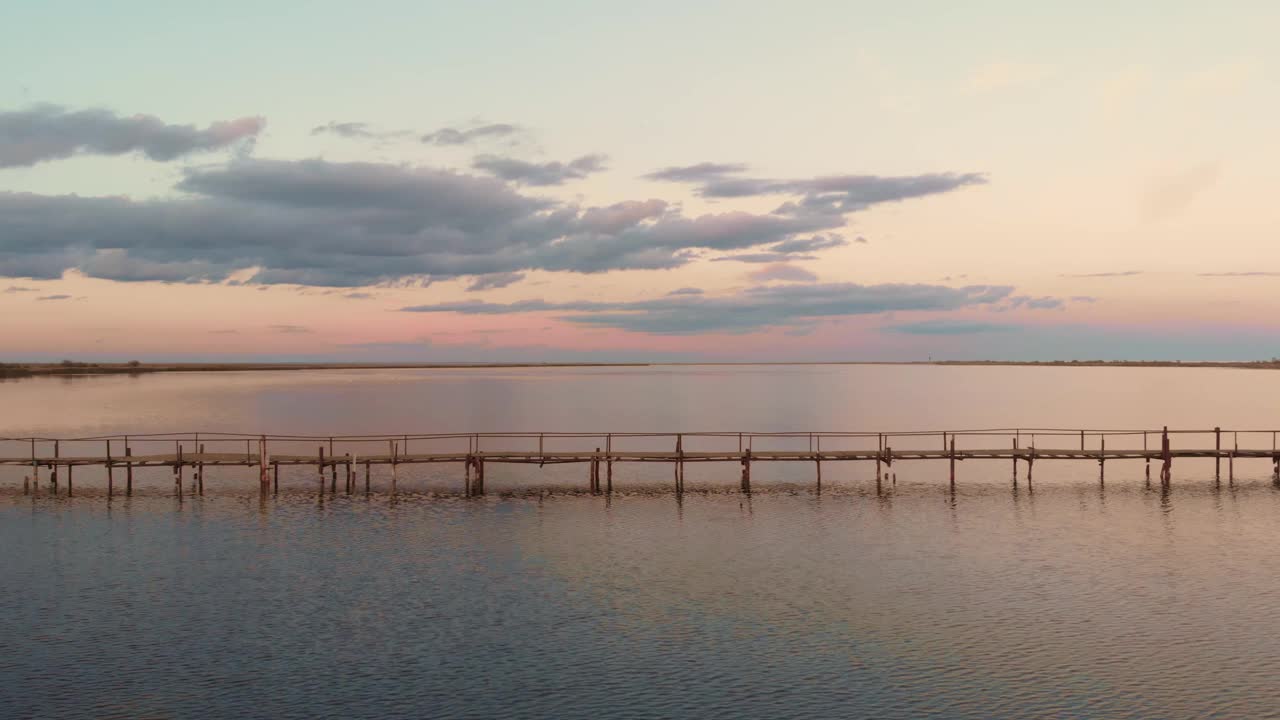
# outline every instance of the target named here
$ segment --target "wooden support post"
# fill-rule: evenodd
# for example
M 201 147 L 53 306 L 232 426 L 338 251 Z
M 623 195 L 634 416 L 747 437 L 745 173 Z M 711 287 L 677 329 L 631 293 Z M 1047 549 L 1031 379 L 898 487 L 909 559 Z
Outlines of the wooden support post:
M 1150 463 L 1151 459 L 1148 450 L 1149 445 L 1148 440 L 1148 432 L 1144 431 L 1143 435 L 1144 445 L 1143 449 L 1144 453 L 1145 467 L 1145 479 L 1148 486 L 1150 483 Z
M 1029 450 L 1029 455 L 1027 459 L 1027 464 L 1028 468 L 1027 475 L 1027 485 L 1030 490 L 1032 486 L 1034 461 L 1035 460 L 1036 452 L 1033 440 Z
M 677 434 L 676 449 L 676 455 L 677 457 L 674 470 L 675 476 L 675 483 L 677 492 L 681 494 L 684 490 L 683 477 L 683 455 L 682 434 Z
M 200 459 L 197 464 L 196 479 L 198 495 L 203 496 L 205 473 L 203 460 L 203 456 L 205 452 L 205 447 L 203 443 L 198 446 L 198 452 L 200 456 Z
M 398 481 L 397 468 L 397 450 L 396 445 L 393 441 L 391 444 L 392 454 L 392 462 L 391 466 L 392 474 L 392 479 L 391 488 L 393 498 L 396 494 Z
M 39 488 L 39 468 L 36 456 L 35 441 L 33 438 L 30 443 L 31 447 L 31 463 L 32 473 L 31 477 L 33 488 L 33 492 L 38 496 Z
M 365 493 L 367 497 L 370 494 L 371 486 L 371 462 L 366 459 L 365 466 Z
M 108 499 L 112 499 L 114 492 L 114 473 L 111 452 L 111 440 L 106 440 L 106 460 L 107 482 L 107 495 Z
M 1238 434 L 1233 431 L 1233 449 L 1230 456 L 1229 463 L 1229 484 L 1234 485 L 1234 458 L 1238 451 Z
M 472 455 L 470 454 L 471 438 L 468 438 L 469 447 L 468 452 L 464 460 L 464 496 L 469 497 L 473 494 L 471 474 L 473 459 Z
M 820 495 L 822 488 L 822 478 L 821 455 L 822 454 L 818 453 L 815 456 L 816 484 L 816 490 Z
M 331 461 L 330 470 L 331 468 L 331 494 L 336 495 L 337 493 L 337 485 L 338 463 L 333 448 L 333 439 L 329 438 L 329 457 Z
M 353 459 L 351 453 L 346 453 L 345 474 L 345 491 L 347 495 L 351 495 L 353 491 L 354 481 L 352 465 Z
M 318 463 L 317 470 L 319 483 L 318 488 L 320 497 L 323 498 L 324 494 L 325 479 L 324 474 L 324 446 L 318 446 Z
M 1163 461 L 1161 475 L 1162 484 L 1168 485 L 1171 481 L 1171 462 L 1172 462 L 1170 441 L 1167 426 L 1165 426 L 1162 432 L 1162 459 Z
M 953 435 L 950 441 L 950 446 L 949 450 L 950 456 L 950 485 L 952 490 L 954 490 L 956 481 L 955 470 L 956 455 L 955 454 L 955 440 Z
M 743 453 L 741 462 L 742 466 L 741 483 L 741 491 L 748 494 L 751 492 L 750 468 L 751 458 L 751 450 L 749 446 Z
M 58 460 L 60 457 L 60 443 L 56 439 L 54 442 L 54 461 L 51 467 L 50 483 L 51 483 L 53 494 L 57 495 L 58 483 L 57 475 L 58 469 Z
M 67 473 L 67 497 L 73 497 L 73 466 L 69 461 L 66 467 Z
M 1080 450 L 1083 452 L 1085 449 L 1085 433 L 1082 429 L 1080 432 Z
M 611 434 L 606 436 L 606 492 L 612 494 L 613 466 L 612 451 Z
M 1100 437 L 1099 466 L 1099 475 L 1100 485 L 1105 485 L 1105 435 Z
M 125 450 L 126 462 L 126 497 L 130 497 L 132 494 L 133 480 L 133 463 L 128 458 L 132 457 L 131 447 L 126 444 Z
M 875 467 L 876 471 L 875 478 L 877 485 L 877 491 L 879 491 L 881 482 L 882 472 L 881 463 L 882 465 L 882 457 L 884 450 L 884 441 L 883 434 L 878 434 L 877 439 L 877 450 L 875 458 Z
M 179 442 L 176 451 L 176 457 L 173 468 L 174 479 L 175 485 L 175 489 L 177 496 L 181 502 L 183 498 L 183 483 L 182 466 L 183 462 L 182 455 L 182 449 Z
M 1221 441 L 1221 431 L 1220 427 L 1214 427 L 1215 439 L 1215 483 L 1220 482 Z
M 1018 480 L 1017 475 L 1017 470 L 1019 443 L 1016 435 L 1012 442 L 1012 447 L 1013 451 L 1012 453 L 1013 461 L 1012 459 L 1013 471 L 1013 485 L 1016 489 Z
M 265 497 L 269 490 L 272 478 L 268 473 L 269 461 L 266 436 L 262 435 L 259 441 L 259 469 L 260 495 Z M 203 470 L 201 470 L 201 494 L 203 494 Z M 203 446 L 201 446 L 201 455 L 204 451 Z
M 279 461 L 272 461 L 272 489 L 273 495 L 278 495 L 279 491 Z
M 892 466 L 893 461 L 892 450 L 891 446 L 886 445 L 885 454 L 886 467 L 892 470 L 893 464 Z M 891 477 L 893 486 L 896 486 L 896 471 L 891 472 L 886 471 Z

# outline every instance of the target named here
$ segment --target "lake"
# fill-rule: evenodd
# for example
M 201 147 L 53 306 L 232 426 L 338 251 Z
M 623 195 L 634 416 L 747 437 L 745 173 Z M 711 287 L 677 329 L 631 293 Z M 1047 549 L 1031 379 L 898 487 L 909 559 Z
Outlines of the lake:
M 956 492 L 947 489 L 945 463 L 904 463 L 880 493 L 865 462 L 825 468 L 823 494 L 814 493 L 811 467 L 761 467 L 752 496 L 736 493 L 737 466 L 689 467 L 689 494 L 668 493 L 670 468 L 620 466 L 614 496 L 586 496 L 584 466 L 494 468 L 486 498 L 459 498 L 461 467 L 413 468 L 398 493 L 317 498 L 307 476 L 290 476 L 279 498 L 259 498 L 251 470 L 230 468 L 211 474 L 206 496 L 175 499 L 164 472 L 141 476 L 135 497 L 106 499 L 100 470 L 77 470 L 75 498 L 21 495 L 21 470 L 0 475 L 0 638 L 0 717 L 42 717 L 823 718 L 1022 718 L 1279 717 L 1272 685 L 1280 667 L 1279 557 L 1274 551 L 1280 497 L 1265 460 L 1237 462 L 1235 483 L 1214 483 L 1212 459 L 1178 462 L 1171 488 L 1148 485 L 1139 462 L 1109 462 L 1105 487 L 1091 462 L 1037 464 L 1035 488 L 1013 487 L 1007 462 L 962 462 Z M 664 367 L 266 372 L 30 379 L 0 382 L 0 435 L 70 436 L 179 431 L 318 434 L 490 431 L 929 430 L 986 427 L 1271 428 L 1280 373 L 1234 369 L 878 366 L 668 366 Z

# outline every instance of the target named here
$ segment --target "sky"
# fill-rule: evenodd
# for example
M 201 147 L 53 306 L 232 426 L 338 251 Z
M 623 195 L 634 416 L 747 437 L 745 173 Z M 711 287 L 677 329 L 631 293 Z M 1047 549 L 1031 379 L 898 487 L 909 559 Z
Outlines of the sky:
M 753 2 L 247 2 L 193 3 L 134 0 L 100 3 L 49 0 L 0 4 L 0 347 L 0 360 L 323 360 L 361 362 L 789 361 L 1137 359 L 1244 360 L 1280 357 L 1279 139 L 1280 53 L 1272 39 L 1280 6 L 1270 2 Z

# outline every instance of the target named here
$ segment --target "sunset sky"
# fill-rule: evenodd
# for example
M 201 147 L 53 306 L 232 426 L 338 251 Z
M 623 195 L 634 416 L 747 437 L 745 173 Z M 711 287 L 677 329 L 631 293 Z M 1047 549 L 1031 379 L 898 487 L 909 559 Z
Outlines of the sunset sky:
M 458 361 L 1078 359 L 1256 359 L 1280 356 L 1280 142 L 1275 133 L 1280 110 L 1280 5 L 1272 2 L 645 2 L 122 2 L 7 2 L 0 16 L 0 359 Z

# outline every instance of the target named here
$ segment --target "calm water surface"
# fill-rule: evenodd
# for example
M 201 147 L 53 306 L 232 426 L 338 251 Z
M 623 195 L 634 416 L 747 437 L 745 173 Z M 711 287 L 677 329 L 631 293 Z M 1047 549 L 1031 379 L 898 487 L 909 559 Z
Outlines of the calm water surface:
M 141 479 L 136 497 L 105 499 L 100 471 L 77 472 L 77 497 L 23 497 L 20 474 L 0 475 L 0 717 L 467 717 L 1279 718 L 1280 620 L 1272 610 L 1280 600 L 1280 498 L 1264 461 L 1239 462 L 1235 484 L 1212 482 L 1212 460 L 1176 465 L 1173 488 L 1146 487 L 1140 464 L 1109 463 L 1104 488 L 1092 463 L 1037 466 L 1035 491 L 1012 487 L 1006 463 L 962 463 L 958 492 L 947 492 L 943 467 L 903 465 L 878 494 L 865 464 L 824 469 L 824 493 L 814 493 L 808 468 L 761 468 L 760 491 L 748 498 L 733 492 L 736 466 L 689 468 L 691 494 L 658 493 L 664 472 L 619 468 L 619 493 L 609 499 L 559 491 L 458 499 L 457 467 L 414 471 L 402 495 L 315 497 L 306 478 L 291 478 L 280 498 L 260 501 L 244 468 L 211 477 L 206 497 L 175 499 L 165 478 Z M 180 430 L 313 433 L 539 430 L 896 430 L 1018 425 L 1118 427 L 1272 427 L 1280 373 L 1220 370 L 876 367 L 815 367 L 261 373 L 30 380 L 0 383 L 0 435 L 73 435 Z M 495 470 L 496 488 L 581 489 L 585 469 Z

